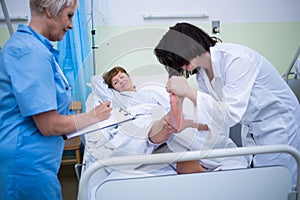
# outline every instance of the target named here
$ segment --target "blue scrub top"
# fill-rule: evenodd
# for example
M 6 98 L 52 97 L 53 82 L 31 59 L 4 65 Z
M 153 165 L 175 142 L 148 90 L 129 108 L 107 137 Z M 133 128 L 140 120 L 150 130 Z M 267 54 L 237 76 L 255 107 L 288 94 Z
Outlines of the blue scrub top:
M 56 110 L 61 114 L 67 115 L 71 101 L 70 91 L 66 82 L 58 71 L 56 64 L 58 56 L 58 52 L 49 40 L 31 29 L 30 27 L 23 25 L 19 25 L 17 32 L 14 33 L 4 46 L 1 53 L 0 62 L 0 160 L 0 199 L 61 199 L 61 190 L 57 175 L 60 165 L 64 144 L 63 140 L 61 136 L 43 136 L 36 127 L 33 120 L 32 115 L 38 114 L 52 110 Z

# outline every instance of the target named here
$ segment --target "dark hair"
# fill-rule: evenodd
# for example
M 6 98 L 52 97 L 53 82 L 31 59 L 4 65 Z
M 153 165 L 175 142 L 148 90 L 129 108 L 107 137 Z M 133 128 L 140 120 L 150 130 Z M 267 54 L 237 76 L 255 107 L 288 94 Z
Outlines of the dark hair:
M 172 68 L 182 73 L 183 69 L 180 68 L 184 65 L 188 65 L 192 59 L 208 51 L 210 47 L 216 45 L 216 39 L 212 38 L 206 33 L 201 29 L 193 25 L 186 23 L 178 23 L 174 26 L 169 28 L 169 30 L 162 38 L 156 47 L 154 51 L 157 58 L 160 63 L 167 67 Z
M 129 75 L 126 70 L 123 67 L 117 66 L 113 68 L 109 71 L 103 74 L 103 78 L 105 82 L 108 86 L 110 88 L 115 88 L 112 85 L 112 78 L 116 76 L 119 72 L 126 73 L 129 77 Z

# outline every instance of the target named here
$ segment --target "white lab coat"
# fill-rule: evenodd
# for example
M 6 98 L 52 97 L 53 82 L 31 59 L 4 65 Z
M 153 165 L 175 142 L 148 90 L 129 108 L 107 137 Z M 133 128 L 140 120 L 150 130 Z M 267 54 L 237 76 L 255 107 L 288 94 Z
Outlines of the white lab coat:
M 254 51 L 249 48 L 239 45 L 223 43 L 219 43 L 210 48 L 211 58 L 214 75 L 214 79 L 210 82 L 204 70 L 200 68 L 197 74 L 197 81 L 199 85 L 200 91 L 211 95 L 212 98 L 198 92 L 198 111 L 200 117 L 204 105 L 208 107 L 212 116 L 211 121 L 207 124 L 222 124 L 222 127 L 217 127 L 219 133 L 224 134 L 229 128 L 237 123 L 242 123 L 242 140 L 243 146 L 247 146 L 281 144 L 286 144 L 294 147 L 300 151 L 300 109 L 298 101 L 294 94 L 271 63 Z M 286 154 L 267 154 L 265 155 L 256 155 L 248 160 L 249 163 L 253 161 L 254 166 L 277 165 L 284 165 L 289 169 L 293 177 L 293 183 L 296 183 L 296 163 L 292 157 Z

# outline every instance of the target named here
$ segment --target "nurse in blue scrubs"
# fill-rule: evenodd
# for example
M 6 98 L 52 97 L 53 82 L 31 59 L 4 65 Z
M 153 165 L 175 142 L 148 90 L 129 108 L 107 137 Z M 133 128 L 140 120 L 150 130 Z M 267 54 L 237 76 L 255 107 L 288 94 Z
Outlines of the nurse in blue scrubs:
M 68 134 L 109 117 L 111 109 L 110 102 L 105 102 L 89 112 L 76 115 L 67 115 L 71 101 L 68 83 L 57 63 L 58 52 L 53 46 L 51 42 L 60 41 L 68 30 L 72 28 L 72 18 L 78 5 L 78 0 L 30 0 L 31 18 L 29 26 L 19 25 L 18 29 L 4 45 L 0 55 L 0 155 L 0 199 L 11 200 L 23 200 L 27 199 L 34 200 L 57 200 L 62 199 L 61 187 L 57 175 L 60 165 L 64 144 L 63 135 Z

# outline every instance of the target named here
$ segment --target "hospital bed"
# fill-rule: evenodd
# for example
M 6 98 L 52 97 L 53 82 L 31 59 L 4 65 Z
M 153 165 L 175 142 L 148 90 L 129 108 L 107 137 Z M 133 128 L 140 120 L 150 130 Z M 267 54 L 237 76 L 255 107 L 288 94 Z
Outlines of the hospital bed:
M 166 175 L 130 178 L 126 179 L 109 179 L 98 185 L 95 192 L 90 190 L 90 184 L 99 171 L 106 167 L 110 167 L 135 164 L 147 164 L 170 163 L 177 161 L 196 160 L 204 158 L 205 153 L 198 151 L 192 151 L 181 153 L 168 153 L 115 157 L 99 160 L 83 170 L 76 170 L 79 178 L 80 175 L 79 184 L 78 199 L 81 200 L 89 199 L 89 195 L 93 195 L 93 199 L 100 200 L 129 199 L 143 199 L 147 200 L 160 199 L 172 199 L 176 200 L 189 199 L 189 200 L 201 198 L 207 200 L 227 199 L 234 200 L 266 200 L 270 199 L 275 200 L 288 200 L 297 199 L 297 193 L 299 190 L 299 178 L 296 186 L 292 186 L 292 178 L 290 172 L 282 166 L 272 166 L 256 168 L 239 169 L 180 175 Z M 231 149 L 222 149 L 210 151 L 205 158 L 210 158 L 234 156 L 271 153 L 282 152 L 288 153 L 296 158 L 298 166 L 300 165 L 300 159 L 298 151 L 291 147 L 279 145 L 279 146 L 242 147 Z M 143 84 L 153 82 L 153 77 L 140 76 L 132 77 L 134 83 Z M 161 74 L 158 79 L 161 83 L 166 81 L 166 74 Z M 234 132 L 239 132 L 239 128 Z
M 215 200 L 219 199 L 242 200 L 285 200 L 299 200 L 298 192 L 300 179 L 299 178 L 300 171 L 299 170 L 300 159 L 299 152 L 292 147 L 284 145 L 274 145 L 271 146 L 244 147 L 231 149 L 219 149 L 208 152 L 208 154 L 197 151 L 193 151 L 181 153 L 171 153 L 115 157 L 102 160 L 93 164 L 82 174 L 79 184 L 78 199 L 83 200 L 88 199 L 88 194 L 89 190 L 88 186 L 91 178 L 98 170 L 108 166 L 116 166 L 140 163 L 148 164 L 165 163 L 173 162 L 174 160 L 183 161 L 206 158 L 210 158 L 256 154 L 264 154 L 282 152 L 290 154 L 296 159 L 298 167 L 298 174 L 296 186 L 292 186 L 291 176 L 287 169 L 281 166 L 274 166 L 244 169 L 239 169 L 180 175 L 170 175 L 140 178 L 118 179 L 105 181 L 99 186 L 94 194 L 94 198 L 98 200 L 127 199 L 139 200 L 168 199 L 176 200 L 189 199 L 189 200 L 196 199 Z
M 191 200 L 195 199 L 216 200 L 224 199 L 237 200 L 286 200 L 299 199 L 297 194 L 300 186 L 298 176 L 296 186 L 292 186 L 292 179 L 291 175 L 287 169 L 281 166 L 270 166 L 266 167 L 228 170 L 179 175 L 166 175 L 158 176 L 108 180 L 99 185 L 94 193 L 91 193 L 95 199 L 107 200 L 130 199 L 156 200 L 165 199 L 179 200 L 186 199 Z M 99 45 L 101 52 L 97 52 L 97 65 L 105 68 L 95 70 L 97 75 L 115 66 L 121 65 L 125 67 L 137 85 L 154 82 L 160 83 L 164 86 L 168 77 L 165 70 L 157 61 L 153 54 L 153 46 L 165 31 L 160 29 L 143 29 L 139 30 L 128 31 L 113 37 Z M 97 161 L 81 172 L 80 165 L 76 165 L 77 172 L 79 179 L 78 199 L 83 200 L 87 199 L 90 192 L 89 184 L 93 176 L 102 169 L 108 166 L 112 167 L 133 164 L 146 164 L 169 163 L 175 161 L 181 161 L 201 159 L 205 153 L 198 151 L 191 151 L 182 153 L 172 153 L 137 155 L 133 156 L 113 157 Z M 241 147 L 233 149 L 225 149 L 213 150 L 204 158 L 210 158 L 282 152 L 289 153 L 297 160 L 298 170 L 298 175 L 300 174 L 299 169 L 300 161 L 299 152 L 292 147 L 279 145 L 277 146 Z M 235 132 L 230 137 L 237 136 L 236 143 L 240 146 L 240 128 L 238 125 L 232 128 L 231 132 Z M 148 40 L 139 40 L 138 35 L 147 35 Z M 193 78 L 189 79 L 191 85 L 196 87 L 197 83 Z M 86 101 L 89 102 L 90 98 Z

